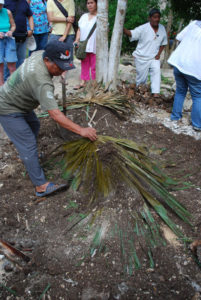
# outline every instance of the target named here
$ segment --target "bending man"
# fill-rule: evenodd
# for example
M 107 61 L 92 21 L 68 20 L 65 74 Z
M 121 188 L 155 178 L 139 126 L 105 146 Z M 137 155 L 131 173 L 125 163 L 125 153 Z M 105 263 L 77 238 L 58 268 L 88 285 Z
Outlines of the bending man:
M 63 43 L 54 41 L 49 43 L 44 51 L 39 51 L 35 52 L 15 71 L 4 85 L 0 89 L 0 122 L 5 131 L 17 149 L 32 182 L 36 188 L 36 196 L 44 196 L 50 194 L 59 189 L 63 189 L 66 185 L 56 185 L 47 181 L 43 171 L 39 164 L 36 139 L 39 131 L 40 124 L 33 110 L 40 105 L 42 109 L 48 111 L 49 115 L 61 126 L 75 133 L 88 138 L 93 141 L 97 138 L 95 129 L 91 128 L 83 128 L 69 120 L 58 108 L 57 104 L 54 97 L 54 89 L 52 77 L 61 75 L 66 70 L 75 68 L 70 59 L 71 53 Z

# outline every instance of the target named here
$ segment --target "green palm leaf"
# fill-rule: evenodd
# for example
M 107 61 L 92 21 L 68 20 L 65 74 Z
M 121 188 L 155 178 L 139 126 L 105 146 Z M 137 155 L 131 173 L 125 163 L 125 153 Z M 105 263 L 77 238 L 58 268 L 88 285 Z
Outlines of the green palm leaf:
M 173 221 L 169 217 L 165 206 L 168 207 L 184 221 L 190 223 L 189 219 L 190 213 L 167 191 L 167 184 L 172 182 L 151 160 L 148 156 L 145 148 L 132 141 L 124 139 L 119 139 L 107 136 L 99 136 L 95 143 L 85 139 L 64 143 L 63 148 L 65 154 L 62 161 L 64 174 L 74 176 L 74 187 L 78 188 L 82 184 L 86 193 L 90 194 L 90 198 L 94 201 L 101 197 L 107 197 L 119 182 L 123 183 L 132 188 L 138 190 L 145 202 L 149 204 L 157 213 L 160 217 L 172 230 L 177 236 L 181 238 L 183 234 Z M 152 220 L 147 207 L 144 218 L 153 235 L 157 233 L 157 230 L 151 227 Z

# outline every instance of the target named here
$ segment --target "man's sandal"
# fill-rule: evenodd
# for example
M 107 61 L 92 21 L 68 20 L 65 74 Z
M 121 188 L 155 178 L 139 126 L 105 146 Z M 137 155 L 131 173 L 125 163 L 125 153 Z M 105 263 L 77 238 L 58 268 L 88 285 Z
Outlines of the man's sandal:
M 68 187 L 70 186 L 66 184 L 60 184 L 58 185 L 51 182 L 47 185 L 47 186 L 45 191 L 43 192 L 36 192 L 36 196 L 39 197 L 43 197 L 54 194 L 54 193 L 64 190 Z

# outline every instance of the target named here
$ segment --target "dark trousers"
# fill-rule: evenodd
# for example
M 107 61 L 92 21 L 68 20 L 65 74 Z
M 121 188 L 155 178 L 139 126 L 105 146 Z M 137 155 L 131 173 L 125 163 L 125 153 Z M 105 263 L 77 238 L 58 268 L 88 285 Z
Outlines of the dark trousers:
M 39 186 L 45 184 L 47 181 L 45 177 L 44 173 L 39 163 L 37 147 L 37 136 L 39 131 L 40 125 L 39 121 L 34 112 L 33 111 L 25 114 L 21 113 L 15 113 L 7 115 L 0 115 L 0 122 L 8 136 L 15 146 L 25 166 L 31 180 L 34 186 Z

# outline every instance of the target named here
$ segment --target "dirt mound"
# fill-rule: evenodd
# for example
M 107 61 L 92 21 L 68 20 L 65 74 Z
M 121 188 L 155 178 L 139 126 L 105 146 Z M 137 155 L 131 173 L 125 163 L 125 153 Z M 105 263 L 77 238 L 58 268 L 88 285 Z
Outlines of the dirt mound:
M 14 166 L 12 174 L 4 174 L 1 178 L 1 184 L 0 237 L 22 251 L 31 258 L 31 263 L 25 271 L 13 263 L 10 273 L 6 272 L 4 266 L 10 262 L 4 259 L 0 261 L 4 274 L 0 288 L 0 299 L 15 299 L 14 292 L 16 296 L 31 300 L 42 298 L 47 299 L 91 299 L 92 295 L 96 299 L 191 299 L 197 291 L 201 285 L 200 272 L 190 253 L 183 247 L 174 247 L 167 242 L 161 246 L 157 245 L 147 253 L 143 252 L 143 246 L 146 241 L 145 231 L 139 230 L 132 222 L 132 214 L 136 213 L 136 204 L 139 210 L 142 206 L 139 194 L 125 187 L 119 182 L 117 190 L 90 211 L 89 207 L 90 199 L 83 193 L 82 188 L 76 192 L 72 189 L 48 198 L 43 198 L 39 204 L 36 200 L 33 187 L 20 161 L 16 159 L 16 152 L 11 144 L 2 146 L 3 162 Z M 133 124 L 130 119 L 122 121 L 107 108 L 99 108 L 92 124 L 97 130 L 99 134 L 131 139 L 138 143 L 147 145 L 152 158 L 159 160 L 160 164 L 166 167 L 166 172 L 176 179 L 183 177 L 183 181 L 189 180 L 193 185 L 186 190 L 171 190 L 175 196 L 193 215 L 194 231 L 188 226 L 182 222 L 173 214 L 170 215 L 188 237 L 199 237 L 200 227 L 200 189 L 201 184 L 200 173 L 200 142 L 190 137 L 181 135 L 176 135 L 163 126 L 147 124 Z M 63 181 L 61 167 L 56 161 L 50 161 L 46 164 L 49 157 L 49 153 L 64 141 L 61 137 L 60 130 L 50 118 L 41 118 L 41 128 L 39 138 L 39 151 L 45 152 L 45 171 L 48 179 L 56 182 Z M 91 118 L 96 106 L 68 111 L 68 116 L 74 121 L 83 126 L 88 126 L 87 111 Z M 106 151 L 101 151 L 100 155 L 109 159 L 111 151 L 109 144 Z M 139 236 L 138 240 L 133 239 L 134 234 Z M 160 224 L 160 220 L 154 215 Z
M 174 99 L 174 95 L 172 96 L 167 97 L 163 95 L 160 95 L 156 97 L 153 96 L 150 91 L 150 86 L 148 85 L 141 85 L 137 87 L 136 88 L 136 84 L 129 84 L 131 85 L 126 85 L 124 89 L 124 93 L 127 94 L 130 99 L 141 104 L 152 107 L 156 107 L 164 109 L 168 112 L 171 112 Z

